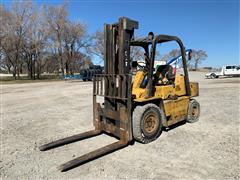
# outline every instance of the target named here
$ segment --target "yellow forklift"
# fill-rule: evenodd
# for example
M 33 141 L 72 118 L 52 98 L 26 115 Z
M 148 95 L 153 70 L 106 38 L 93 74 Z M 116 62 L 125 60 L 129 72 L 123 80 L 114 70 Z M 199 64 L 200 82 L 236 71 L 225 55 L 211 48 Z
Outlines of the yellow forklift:
M 93 120 L 94 130 L 89 131 L 58 140 L 41 146 L 39 150 L 43 151 L 67 144 L 99 135 L 103 133 L 116 137 L 118 141 L 76 158 L 59 166 L 60 171 L 66 171 L 75 167 L 132 144 L 135 140 L 142 143 L 148 143 L 153 141 L 158 138 L 162 131 L 163 127 L 168 128 L 172 125 L 182 121 L 195 122 L 199 119 L 200 111 L 200 104 L 192 98 L 199 95 L 198 83 L 189 81 L 186 59 L 185 47 L 180 39 L 176 36 L 162 35 L 155 35 L 151 31 L 146 38 L 138 39 L 134 39 L 134 29 L 138 29 L 138 22 L 125 17 L 120 17 L 118 23 L 104 25 L 104 46 L 105 51 L 104 62 L 104 74 L 94 75 L 93 82 Z M 164 42 L 175 41 L 179 46 L 182 58 L 183 74 L 174 74 L 171 65 L 161 65 L 154 71 L 154 64 L 157 44 L 166 43 Z M 136 46 L 143 48 L 145 65 L 140 65 L 130 59 L 131 47 Z M 133 69 L 138 69 L 135 76 L 133 78 Z M 103 97 L 104 101 L 99 103 L 99 96 Z M 191 58 L 191 52 L 188 57 Z

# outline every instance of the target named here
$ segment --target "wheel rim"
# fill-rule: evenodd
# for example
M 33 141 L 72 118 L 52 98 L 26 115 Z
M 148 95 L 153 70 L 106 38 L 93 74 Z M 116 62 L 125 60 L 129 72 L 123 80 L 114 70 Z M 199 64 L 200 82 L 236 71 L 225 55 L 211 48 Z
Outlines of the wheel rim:
M 159 121 L 156 113 L 152 112 L 148 113 L 144 118 L 143 123 L 143 131 L 145 135 L 150 136 L 155 134 L 159 126 Z
M 196 105 L 195 104 L 192 108 L 192 117 L 195 119 L 197 119 L 199 115 L 200 110 L 199 112 L 199 107 Z

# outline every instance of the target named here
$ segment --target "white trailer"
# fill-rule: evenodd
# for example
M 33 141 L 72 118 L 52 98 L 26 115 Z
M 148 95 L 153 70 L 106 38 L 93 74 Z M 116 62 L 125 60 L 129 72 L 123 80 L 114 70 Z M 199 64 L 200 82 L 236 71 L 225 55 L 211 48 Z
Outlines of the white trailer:
M 221 76 L 229 77 L 233 77 L 240 76 L 240 66 L 238 65 L 239 66 L 235 65 L 228 65 L 221 68 L 223 69 L 219 72 L 210 72 L 205 75 L 206 78 L 210 78 L 214 79 L 215 78 L 219 78 Z

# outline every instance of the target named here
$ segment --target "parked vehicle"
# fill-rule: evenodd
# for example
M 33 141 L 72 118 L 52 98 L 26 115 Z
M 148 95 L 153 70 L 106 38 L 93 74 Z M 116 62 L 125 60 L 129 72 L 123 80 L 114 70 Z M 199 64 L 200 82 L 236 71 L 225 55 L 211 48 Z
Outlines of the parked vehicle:
M 92 101 L 93 107 L 93 119 L 94 129 L 86 132 L 75 135 L 51 142 L 40 147 L 41 152 L 47 150 L 77 141 L 93 137 L 104 133 L 113 137 L 116 137 L 117 141 L 113 143 L 100 148 L 60 165 L 59 170 L 66 171 L 100 157 L 108 154 L 132 144 L 135 140 L 144 144 L 149 143 L 157 139 L 163 131 L 163 128 L 167 129 L 174 124 L 183 121 L 193 123 L 199 120 L 200 112 L 200 105 L 195 99 L 199 94 L 198 82 L 189 82 L 186 55 L 184 46 L 181 40 L 177 36 L 163 35 L 155 35 L 150 31 L 148 36 L 142 39 L 133 39 L 134 35 L 134 29 L 138 29 L 138 22 L 121 16 L 118 23 L 110 24 L 105 24 L 104 29 L 104 74 L 95 74 L 93 80 L 93 97 Z M 181 52 L 183 69 L 183 74 L 174 74 L 172 66 L 168 64 L 160 65 L 154 73 L 154 62 L 156 54 L 156 46 L 169 41 L 178 43 Z M 141 47 L 145 51 L 144 56 L 144 64 L 140 65 L 131 62 L 130 54 L 133 46 Z M 137 65 L 140 67 L 137 71 L 133 80 L 132 71 Z M 103 103 L 98 100 L 100 96 L 103 97 Z M 89 111 L 86 115 L 90 117 Z M 175 137 L 172 137 L 173 142 Z
M 240 76 L 240 66 L 234 65 L 230 65 L 222 67 L 222 70 L 219 72 L 210 72 L 205 75 L 206 78 L 212 78 L 210 79 L 219 78 L 221 76 L 233 77 Z

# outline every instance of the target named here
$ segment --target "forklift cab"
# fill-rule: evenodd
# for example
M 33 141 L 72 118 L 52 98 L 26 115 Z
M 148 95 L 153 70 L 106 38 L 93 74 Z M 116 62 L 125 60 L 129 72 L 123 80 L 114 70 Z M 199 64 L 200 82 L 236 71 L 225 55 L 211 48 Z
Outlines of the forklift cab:
M 179 38 L 175 36 L 163 35 L 154 36 L 152 32 L 150 32 L 152 38 L 146 37 L 148 38 L 138 39 L 131 42 L 131 46 L 138 46 L 143 48 L 145 52 L 145 66 L 140 66 L 139 70 L 136 75 L 133 82 L 133 87 L 132 92 L 136 98 L 143 98 L 147 99 L 155 96 L 162 96 L 155 92 L 158 90 L 157 86 L 172 86 L 175 90 L 177 84 L 177 90 L 181 90 L 181 95 L 185 95 L 190 96 L 191 92 L 190 91 L 190 86 L 186 62 L 186 58 L 185 49 L 182 42 Z M 154 64 L 156 52 L 156 48 L 157 44 L 171 41 L 175 41 L 179 45 L 182 58 L 183 69 L 184 71 L 184 75 L 176 75 L 173 71 L 173 67 L 168 64 L 158 66 L 154 74 Z

